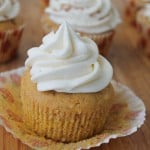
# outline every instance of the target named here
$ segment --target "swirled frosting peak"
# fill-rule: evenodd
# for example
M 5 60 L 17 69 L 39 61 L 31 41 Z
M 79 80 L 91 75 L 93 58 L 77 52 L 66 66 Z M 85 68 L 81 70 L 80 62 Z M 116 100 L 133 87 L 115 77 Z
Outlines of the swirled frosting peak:
M 117 11 L 112 4 L 111 0 L 51 0 L 49 7 L 45 10 L 46 12 L 49 16 L 52 21 L 58 24 L 61 24 L 64 20 L 71 24 L 74 29 L 79 32 L 83 32 L 91 34 L 97 34 L 107 32 L 115 28 L 121 21 Z
M 0 0 L 0 21 L 4 21 L 15 18 L 19 13 L 20 9 L 20 2 L 19 4 L 18 0 Z
M 58 92 L 75 93 L 84 93 L 97 92 L 103 89 L 111 82 L 112 76 L 113 71 L 111 66 L 107 60 L 103 57 L 98 54 L 98 49 L 95 43 L 90 39 L 85 37 L 81 37 L 79 34 L 75 33 L 71 27 L 67 23 L 63 23 L 60 27 L 56 33 L 52 32 L 43 38 L 43 44 L 39 47 L 31 48 L 28 52 L 28 58 L 25 64 L 27 68 L 31 68 L 30 72 L 31 76 L 31 80 L 37 84 L 38 91 L 45 91 L 54 90 Z

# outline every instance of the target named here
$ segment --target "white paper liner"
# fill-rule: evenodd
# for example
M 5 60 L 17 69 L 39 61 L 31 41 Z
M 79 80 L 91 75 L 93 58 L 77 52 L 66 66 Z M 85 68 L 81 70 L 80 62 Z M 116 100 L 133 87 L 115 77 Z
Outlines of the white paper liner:
M 137 131 L 137 129 L 141 127 L 144 122 L 145 118 L 145 107 L 141 99 L 134 95 L 134 94 L 130 89 L 123 85 L 112 80 L 112 84 L 115 90 L 116 96 L 115 102 L 113 106 L 109 117 L 102 133 L 91 138 L 81 141 L 74 143 L 68 143 L 68 144 L 56 142 L 50 139 L 46 139 L 42 137 L 38 137 L 37 135 L 26 129 L 23 123 L 19 117 L 20 113 L 14 111 L 18 106 L 19 101 L 15 100 L 16 96 L 11 90 L 7 89 L 6 94 L 4 90 L 10 82 L 16 89 L 20 90 L 20 78 L 25 68 L 19 68 L 19 69 L 8 71 L 9 72 L 0 73 L 0 125 L 1 125 L 16 138 L 21 140 L 24 143 L 32 148 L 39 150 L 48 150 L 52 149 L 59 150 L 74 150 L 89 149 L 93 147 L 97 147 L 104 143 L 108 143 L 112 139 L 129 135 Z M 13 95 L 14 101 L 8 98 Z M 116 120 L 110 120 L 115 117 Z

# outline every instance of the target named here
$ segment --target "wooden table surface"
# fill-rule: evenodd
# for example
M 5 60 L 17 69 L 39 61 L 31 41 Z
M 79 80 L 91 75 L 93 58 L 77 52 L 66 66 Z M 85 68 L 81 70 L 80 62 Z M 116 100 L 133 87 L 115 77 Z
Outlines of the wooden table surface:
M 108 57 L 114 68 L 114 79 L 128 86 L 141 98 L 142 98 L 146 106 L 147 111 L 147 115 L 145 123 L 136 133 L 127 137 L 115 139 L 116 140 L 111 140 L 109 144 L 104 144 L 99 148 L 91 149 L 94 150 L 149 150 L 150 148 L 150 89 L 150 59 L 146 58 L 142 49 L 136 47 L 136 43 L 137 35 L 135 31 L 125 24 L 123 23 L 118 29 Z M 16 68 L 24 65 L 24 62 L 27 56 L 26 51 L 33 46 L 37 46 L 41 43 L 42 35 L 40 20 L 41 13 L 39 8 L 39 4 L 37 0 L 21 0 L 22 10 L 21 16 L 22 16 L 27 24 L 22 40 L 19 50 L 18 56 L 8 64 L 0 65 L 0 72 Z M 0 127 L 0 150 L 30 150 L 30 148 L 19 141 L 15 139 L 2 128 L 4 127 Z

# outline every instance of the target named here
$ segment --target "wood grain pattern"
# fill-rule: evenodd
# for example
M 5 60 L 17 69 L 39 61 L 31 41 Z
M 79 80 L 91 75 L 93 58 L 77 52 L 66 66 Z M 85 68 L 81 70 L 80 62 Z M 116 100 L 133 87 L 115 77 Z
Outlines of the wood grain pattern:
M 133 29 L 130 29 L 127 25 L 123 24 L 118 28 L 117 33 L 108 58 L 111 62 L 114 68 L 114 79 L 129 86 L 138 96 L 142 98 L 146 106 L 147 110 L 147 117 L 144 125 L 134 134 L 130 136 L 113 140 L 108 144 L 104 144 L 99 148 L 91 149 L 94 150 L 149 150 L 150 146 L 150 60 L 148 60 L 144 54 L 142 49 L 136 48 L 136 44 L 137 34 Z M 21 15 L 24 19 L 27 25 L 24 34 L 21 45 L 20 45 L 18 57 L 15 58 L 11 63 L 0 65 L 0 72 L 19 67 L 23 65 L 26 58 L 26 51 L 31 47 L 39 45 L 42 38 L 42 32 L 41 28 L 40 19 L 41 12 L 39 8 L 39 4 L 37 0 L 21 0 L 22 7 L 22 11 Z M 31 150 L 29 147 L 23 144 L 18 140 L 15 139 L 0 126 L 0 150 Z

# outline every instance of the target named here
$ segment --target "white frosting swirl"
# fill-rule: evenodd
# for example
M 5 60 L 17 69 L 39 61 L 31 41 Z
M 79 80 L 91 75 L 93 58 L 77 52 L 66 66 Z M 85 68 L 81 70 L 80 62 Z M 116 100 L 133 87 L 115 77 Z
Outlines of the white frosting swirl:
M 36 83 L 37 83 L 37 87 L 38 91 L 45 91 L 54 90 L 59 92 L 74 93 L 82 93 L 97 92 L 105 88 L 110 82 L 112 78 L 113 71 L 111 66 L 109 62 L 103 57 L 98 54 L 98 49 L 95 43 L 91 39 L 84 37 L 80 37 L 78 33 L 77 35 L 68 24 L 64 23 L 59 29 L 56 33 L 51 33 L 43 38 L 43 44 L 39 47 L 33 48 L 28 51 L 28 58 L 25 64 L 27 68 L 31 68 L 31 80 Z
M 116 10 L 112 5 L 111 1 L 109 0 L 51 0 L 49 7 L 45 10 L 49 15 L 50 19 L 56 23 L 59 24 L 63 23 L 63 21 L 67 21 L 70 25 L 71 24 L 74 29 L 79 32 L 83 32 L 93 34 L 103 33 L 113 29 L 121 22 L 120 18 L 117 11 Z
M 20 9 L 20 3 L 16 0 L 0 0 L 0 21 L 4 21 L 15 18 L 19 13 Z

